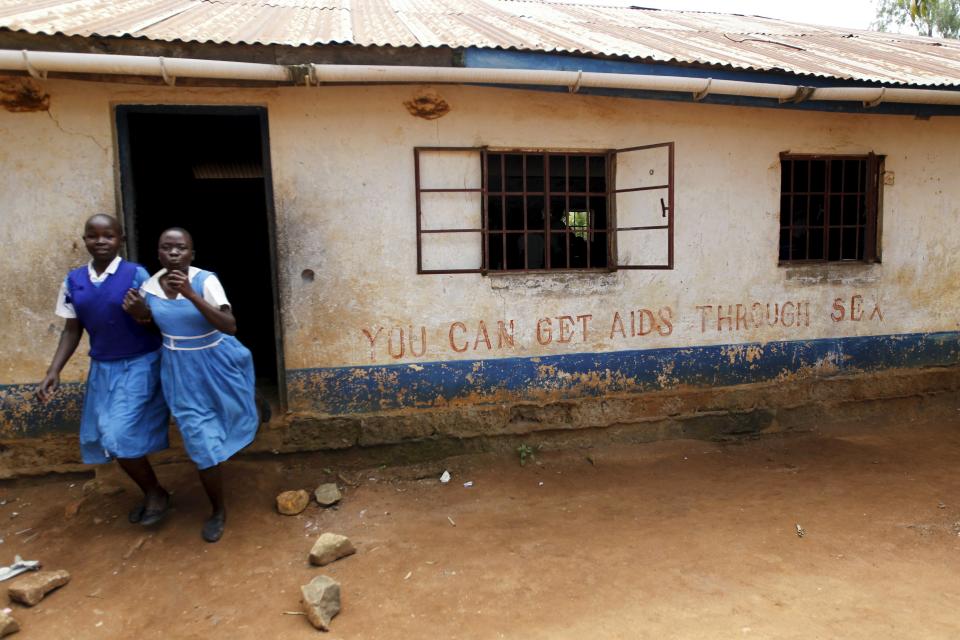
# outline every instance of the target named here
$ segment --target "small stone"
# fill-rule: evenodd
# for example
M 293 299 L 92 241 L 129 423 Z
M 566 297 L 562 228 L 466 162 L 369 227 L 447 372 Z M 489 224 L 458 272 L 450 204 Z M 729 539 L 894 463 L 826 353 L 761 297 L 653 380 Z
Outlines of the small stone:
M 20 630 L 20 627 L 18 623 L 8 611 L 0 611 L 0 638 L 14 633 Z
M 8 593 L 10 599 L 28 606 L 34 606 L 44 598 L 46 594 L 68 583 L 71 577 L 67 571 L 63 570 L 55 571 L 42 571 L 31 574 L 19 579 L 9 588 Z
M 83 499 L 80 499 L 67 504 L 65 508 L 64 514 L 66 519 L 71 519 L 79 514 L 82 505 L 84 501 Z
M 278 512 L 284 515 L 297 515 L 304 511 L 310 500 L 310 495 L 305 489 L 281 492 L 276 498 L 277 508 Z
M 326 483 L 319 486 L 314 492 L 314 496 L 316 500 L 321 506 L 328 507 L 338 503 L 342 498 L 342 494 L 335 483 Z
M 319 536 L 310 552 L 310 562 L 315 565 L 322 566 L 333 562 L 341 558 L 354 554 L 356 550 L 350 540 L 345 536 L 332 533 L 324 533 Z
M 314 627 L 323 631 L 328 631 L 331 620 L 340 612 L 340 584 L 329 576 L 322 575 L 316 577 L 309 583 L 301 587 L 302 600 L 307 617 Z

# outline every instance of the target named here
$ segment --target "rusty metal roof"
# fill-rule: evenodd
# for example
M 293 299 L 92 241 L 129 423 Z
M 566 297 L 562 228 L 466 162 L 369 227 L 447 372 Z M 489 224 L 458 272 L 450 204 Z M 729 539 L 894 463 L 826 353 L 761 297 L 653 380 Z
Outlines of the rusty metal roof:
M 712 65 L 741 70 L 776 71 L 838 79 L 925 86 L 960 86 L 960 41 L 808 25 L 755 16 L 587 5 L 555 0 L 36 0 L 30 1 L 0 0 L 0 28 L 43 34 L 132 37 L 163 41 L 296 45 L 341 43 L 368 46 L 486 48 L 612 56 L 646 61 Z

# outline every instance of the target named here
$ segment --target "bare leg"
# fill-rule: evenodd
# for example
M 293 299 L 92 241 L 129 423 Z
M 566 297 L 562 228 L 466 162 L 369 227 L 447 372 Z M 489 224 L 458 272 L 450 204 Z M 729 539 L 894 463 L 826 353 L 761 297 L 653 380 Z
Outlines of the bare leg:
M 199 471 L 200 478 L 212 507 L 212 516 L 205 522 L 202 532 L 203 538 L 209 542 L 215 542 L 219 540 L 223 533 L 226 517 L 221 468 L 218 465 Z
M 125 472 L 138 486 L 143 492 L 145 497 L 144 504 L 144 509 L 154 511 L 163 509 L 168 499 L 169 495 L 160 484 L 146 456 L 138 458 L 118 458 L 117 461 L 119 465 Z M 139 519 L 134 520 L 131 513 L 131 521 L 138 521 Z

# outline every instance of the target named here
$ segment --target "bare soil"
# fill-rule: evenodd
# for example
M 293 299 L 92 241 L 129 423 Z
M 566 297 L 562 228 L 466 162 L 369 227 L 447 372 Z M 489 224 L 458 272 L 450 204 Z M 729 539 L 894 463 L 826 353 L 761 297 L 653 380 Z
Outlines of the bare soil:
M 15 554 L 72 572 L 73 580 L 31 610 L 12 604 L 24 638 L 313 638 L 319 635 L 299 613 L 299 586 L 322 572 L 341 581 L 343 608 L 326 637 L 331 639 L 504 638 L 542 639 L 621 638 L 958 638 L 960 631 L 960 423 L 891 416 L 886 424 L 819 424 L 817 432 L 734 443 L 683 441 L 538 453 L 523 467 L 516 456 L 476 455 L 408 468 L 336 469 L 322 455 L 237 460 L 225 465 L 231 502 L 228 529 L 220 544 L 205 544 L 198 535 L 207 507 L 193 469 L 187 464 L 164 464 L 158 473 L 174 494 L 175 511 L 153 530 L 127 523 L 126 514 L 138 497 L 132 487 L 116 496 L 89 495 L 72 518 L 66 514 L 82 497 L 83 479 L 58 478 L 0 485 L 0 558 L 11 562 Z M 277 515 L 273 499 L 281 489 L 311 488 L 341 472 L 345 497 L 338 508 L 325 510 L 313 504 L 299 517 Z M 307 564 L 312 541 L 324 530 L 345 534 L 355 542 L 358 553 L 321 569 Z M 436 477 L 448 467 L 454 479 L 444 486 Z

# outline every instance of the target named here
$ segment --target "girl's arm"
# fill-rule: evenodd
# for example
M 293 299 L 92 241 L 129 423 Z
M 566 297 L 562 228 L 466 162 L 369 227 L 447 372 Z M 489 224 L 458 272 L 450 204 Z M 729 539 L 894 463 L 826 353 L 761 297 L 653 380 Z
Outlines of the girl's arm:
M 45 402 L 49 401 L 58 387 L 60 380 L 60 372 L 75 351 L 82 336 L 82 326 L 77 318 L 67 318 L 61 333 L 57 349 L 44 379 L 39 383 L 36 393 L 40 401 Z
M 187 300 L 191 301 L 201 314 L 218 330 L 229 335 L 236 335 L 236 320 L 229 305 L 222 305 L 218 308 L 208 302 L 193 289 L 186 274 L 180 271 L 170 271 L 167 276 L 167 285 L 173 290 L 184 296 Z

